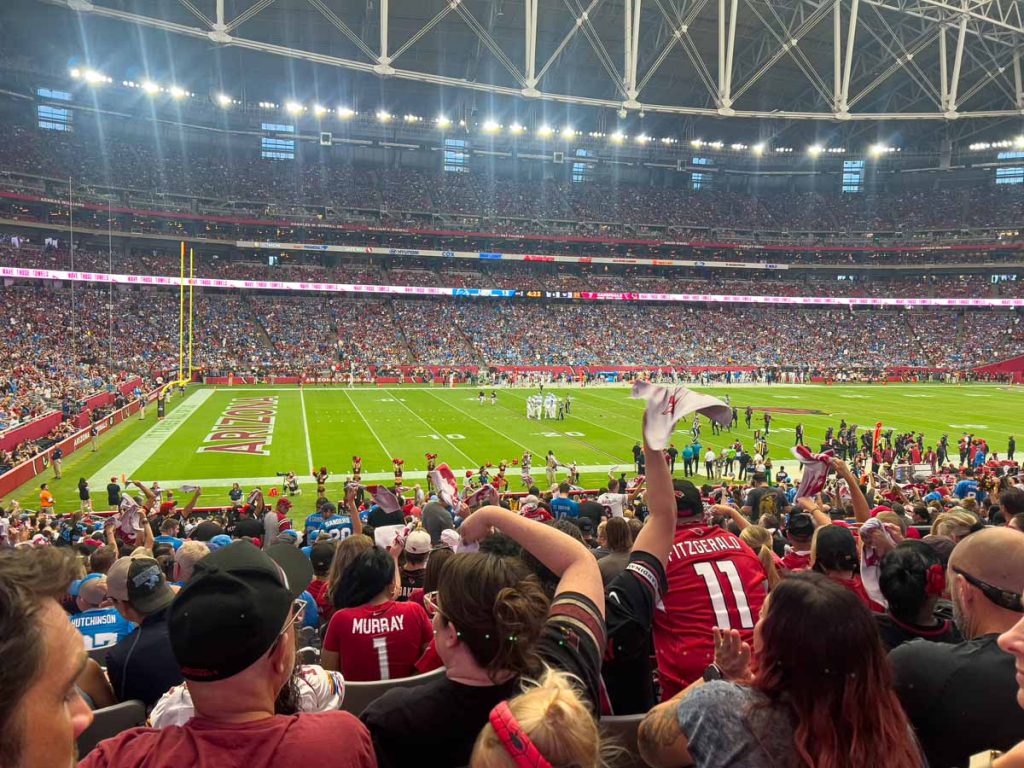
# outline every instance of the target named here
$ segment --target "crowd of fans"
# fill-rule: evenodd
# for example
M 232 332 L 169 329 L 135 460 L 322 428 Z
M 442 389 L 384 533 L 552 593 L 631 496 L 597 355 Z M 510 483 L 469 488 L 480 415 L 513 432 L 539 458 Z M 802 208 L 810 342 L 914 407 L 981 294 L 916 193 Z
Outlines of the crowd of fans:
M 6 650 L 5 704 L 0 709 L 1 754 L 12 765 L 71 765 L 78 739 L 83 766 L 217 764 L 292 765 L 296 760 L 351 766 L 538 766 L 602 768 L 626 751 L 631 765 L 708 768 L 765 765 L 922 768 L 1015 767 L 1024 755 L 1024 618 L 1024 494 L 1018 462 L 997 459 L 981 435 L 964 435 L 958 448 L 947 444 L 911 476 L 899 477 L 896 465 L 920 457 L 924 436 L 890 433 L 845 447 L 845 424 L 822 447 L 840 447 L 836 455 L 810 458 L 820 469 L 813 489 L 758 461 L 746 481 L 733 473 L 699 487 L 675 475 L 678 453 L 635 444 L 635 473 L 610 474 L 605 488 L 574 493 L 568 482 L 518 495 L 459 493 L 443 473 L 429 484 L 381 490 L 347 480 L 340 499 L 326 492 L 275 499 L 235 486 L 229 507 L 199 512 L 200 488 L 183 503 L 139 481 L 107 487 L 110 518 L 89 512 L 62 517 L 5 509 L 0 565 L 0 642 Z M 107 707 L 125 701 L 149 727 L 111 729 Z M 644 422 L 645 436 L 659 434 L 667 414 L 652 403 Z M 622 729 L 612 716 L 633 716 Z
M 554 234 L 639 237 L 672 234 L 677 240 L 712 235 L 721 242 L 739 238 L 769 243 L 764 232 L 799 243 L 802 232 L 812 232 L 808 244 L 838 241 L 847 233 L 859 233 L 868 240 L 879 231 L 913 241 L 915 232 L 945 232 L 952 240 L 961 240 L 961 229 L 1017 226 L 1021 189 L 994 185 L 985 191 L 952 187 L 884 193 L 836 194 L 801 192 L 746 194 L 726 190 L 641 186 L 608 180 L 578 183 L 549 179 L 516 179 L 466 173 L 441 173 L 409 168 L 359 168 L 300 147 L 295 161 L 261 159 L 256 150 L 233 142 L 148 142 L 138 137 L 118 143 L 118 152 L 104 152 L 102 143 L 82 132 L 58 135 L 10 124 L 10 140 L 0 154 L 0 170 L 76 181 L 79 196 L 92 194 L 103 203 L 106 189 L 124 204 L 142 210 L 154 208 L 288 218 L 315 218 L 328 212 L 337 219 L 358 222 L 371 215 L 376 223 L 423 224 L 511 235 Z

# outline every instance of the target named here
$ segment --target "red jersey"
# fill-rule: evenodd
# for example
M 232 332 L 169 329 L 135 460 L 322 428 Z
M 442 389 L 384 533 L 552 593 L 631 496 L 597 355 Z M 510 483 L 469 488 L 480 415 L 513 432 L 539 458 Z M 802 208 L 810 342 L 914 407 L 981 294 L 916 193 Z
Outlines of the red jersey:
M 845 588 L 852 592 L 874 613 L 886 613 L 886 608 L 872 600 L 863 584 L 859 574 L 855 574 L 852 578 L 848 579 L 841 578 L 834 576 L 830 576 L 831 579 Z
M 329 583 L 325 580 L 313 579 L 305 590 L 310 593 L 317 605 L 320 616 L 329 616 L 334 607 L 329 605 L 329 596 L 328 591 Z
M 766 595 L 766 575 L 756 554 L 735 535 L 719 528 L 701 524 L 677 527 L 666 570 L 668 588 L 654 614 L 653 634 L 662 692 L 662 701 L 666 700 L 700 677 L 714 658 L 712 627 L 738 629 L 745 641 L 752 642 L 752 633 Z
M 324 650 L 340 653 L 339 667 L 347 681 L 372 681 L 404 678 L 415 674 L 415 664 L 434 635 L 431 623 L 423 607 L 414 603 L 389 601 L 376 605 L 368 605 L 336 611 L 331 618 L 323 645 Z
M 782 559 L 782 567 L 788 571 L 798 571 L 810 569 L 810 552 L 805 552 L 789 551 Z

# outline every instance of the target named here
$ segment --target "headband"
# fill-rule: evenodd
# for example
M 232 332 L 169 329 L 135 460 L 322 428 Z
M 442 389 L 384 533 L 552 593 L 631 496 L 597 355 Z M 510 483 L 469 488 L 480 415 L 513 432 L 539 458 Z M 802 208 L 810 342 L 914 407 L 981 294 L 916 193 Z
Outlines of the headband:
M 489 720 L 504 748 L 518 768 L 551 768 L 551 764 L 547 760 L 539 751 L 523 730 L 509 708 L 507 701 L 502 701 L 491 710 Z

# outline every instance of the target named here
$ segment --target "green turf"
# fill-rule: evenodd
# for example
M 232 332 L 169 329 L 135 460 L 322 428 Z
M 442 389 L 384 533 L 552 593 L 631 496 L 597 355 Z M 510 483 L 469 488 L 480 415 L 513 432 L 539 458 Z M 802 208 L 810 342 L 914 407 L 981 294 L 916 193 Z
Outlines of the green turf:
M 332 472 L 328 493 L 339 496 L 354 453 L 363 457 L 363 474 L 391 473 L 393 456 L 405 459 L 406 484 L 424 483 L 425 452 L 435 453 L 456 470 L 476 469 L 483 464 L 518 458 L 528 448 L 534 455 L 533 476 L 543 485 L 543 457 L 550 448 L 561 461 L 586 466 L 632 466 L 631 447 L 640 435 L 642 402 L 630 400 L 626 387 L 554 389 L 558 395 L 572 394 L 572 413 L 563 421 L 525 419 L 525 399 L 533 390 L 498 390 L 498 405 L 478 405 L 475 388 L 409 387 L 393 388 L 293 388 L 280 387 L 193 388 L 184 402 L 189 406 L 174 416 L 182 401 L 172 401 L 167 421 L 157 427 L 154 408 L 148 409 L 146 422 L 131 420 L 103 438 L 99 453 L 80 452 L 64 460 L 64 480 L 50 484 L 60 512 L 77 508 L 77 477 L 90 477 L 98 509 L 103 507 L 103 488 L 110 474 L 124 473 L 174 489 L 190 480 L 204 486 L 203 504 L 224 504 L 231 479 L 240 479 L 246 488 L 277 485 L 275 473 L 293 470 L 298 473 L 305 493 L 296 513 L 305 515 L 314 498 L 310 467 L 324 465 Z M 866 427 L 879 420 L 898 431 L 923 431 L 928 444 L 947 431 L 953 443 L 964 429 L 987 437 L 994 451 L 1005 452 L 1007 435 L 1019 431 L 1024 408 L 1024 389 L 987 385 L 865 385 L 837 386 L 720 387 L 703 390 L 721 396 L 728 393 L 740 411 L 740 425 L 716 438 L 705 420 L 701 444 L 718 449 L 738 436 L 750 448 L 752 433 L 742 423 L 744 406 L 810 410 L 821 413 L 775 414 L 769 448 L 776 466 L 789 463 L 796 422 L 803 423 L 808 444 L 817 447 L 828 425 L 838 425 L 840 418 Z M 275 397 L 276 416 L 267 456 L 199 452 L 216 421 L 241 398 Z M 38 481 L 14 494 L 28 509 L 38 506 Z M 604 470 L 583 474 L 583 485 L 597 488 L 606 477 Z M 680 449 L 688 439 L 688 419 L 675 434 Z M 520 490 L 519 471 L 514 468 L 508 472 L 512 490 Z M 194 408 L 193 412 L 175 429 L 175 419 Z M 151 429 L 163 431 L 151 434 L 149 448 L 143 435 Z M 761 414 L 756 412 L 753 427 L 762 427 Z

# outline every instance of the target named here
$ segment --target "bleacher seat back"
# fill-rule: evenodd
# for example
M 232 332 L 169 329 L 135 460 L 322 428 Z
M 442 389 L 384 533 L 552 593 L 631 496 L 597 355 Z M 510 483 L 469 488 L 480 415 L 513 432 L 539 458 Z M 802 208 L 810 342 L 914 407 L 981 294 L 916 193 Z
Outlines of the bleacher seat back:
M 345 692 L 341 709 L 357 716 L 374 700 L 393 688 L 410 688 L 434 681 L 445 674 L 444 667 L 427 673 L 410 677 L 384 681 L 360 682 L 345 681 Z
M 101 741 L 113 737 L 126 730 L 146 724 L 146 711 L 144 703 L 138 700 L 130 700 L 94 711 L 94 721 L 78 738 L 77 742 L 80 759 L 84 757 Z

